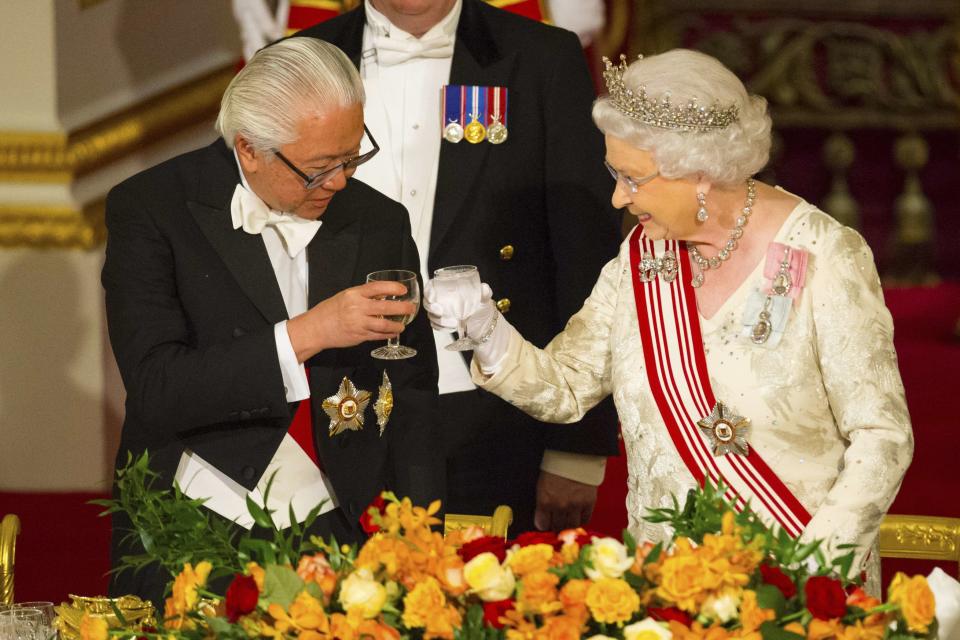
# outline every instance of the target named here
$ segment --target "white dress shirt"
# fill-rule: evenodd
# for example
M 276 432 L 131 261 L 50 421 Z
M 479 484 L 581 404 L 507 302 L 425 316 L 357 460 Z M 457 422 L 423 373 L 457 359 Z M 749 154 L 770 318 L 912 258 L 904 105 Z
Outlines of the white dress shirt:
M 299 522 L 316 506 L 323 501 L 322 514 L 338 506 L 330 481 L 317 467 L 292 436 L 286 434 L 254 490 L 250 492 L 194 452 L 188 451 L 183 454 L 175 478 L 184 493 L 190 498 L 206 498 L 204 505 L 222 516 L 248 528 L 252 527 L 253 520 L 247 509 L 245 500 L 248 495 L 258 504 L 263 506 L 263 491 L 273 475 L 273 480 L 267 504 L 277 525 L 282 528 L 290 526 L 288 505 L 292 505 Z M 260 231 L 290 318 L 307 311 L 308 274 L 307 253 L 305 247 L 291 257 L 276 227 L 267 225 Z M 287 320 L 274 325 L 274 334 L 287 402 L 309 400 L 311 394 L 303 365 L 299 363 L 287 332 Z M 238 231 L 243 224 L 235 205 L 232 212 L 234 228 Z M 242 184 L 237 186 L 253 193 L 237 160 Z
M 446 16 L 419 39 L 423 43 L 434 44 L 450 38 L 450 57 L 438 57 L 435 46 L 428 57 L 411 57 L 399 63 L 379 64 L 376 44 L 386 38 L 399 40 L 389 52 L 415 45 L 417 38 L 397 27 L 365 0 L 366 23 L 363 36 L 361 72 L 366 92 L 365 122 L 377 138 L 382 139 L 381 152 L 370 161 L 359 167 L 354 177 L 364 182 L 405 206 L 410 216 L 412 232 L 418 248 L 423 279 L 427 281 L 432 274 L 427 272 L 429 246 L 440 154 L 442 118 L 440 108 L 442 87 L 449 82 L 452 60 L 452 46 L 455 41 L 462 3 L 458 0 Z M 605 468 L 605 457 L 559 451 L 546 450 L 541 466 L 544 471 L 596 486 L 602 482 Z M 451 333 L 434 330 L 439 366 L 439 393 L 444 394 L 476 389 L 461 353 L 444 349 L 454 338 Z

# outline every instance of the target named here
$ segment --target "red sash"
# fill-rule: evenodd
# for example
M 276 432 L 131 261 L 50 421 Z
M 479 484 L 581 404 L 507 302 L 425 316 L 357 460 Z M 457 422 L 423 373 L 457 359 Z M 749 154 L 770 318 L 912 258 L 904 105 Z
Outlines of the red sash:
M 697 426 L 697 421 L 709 415 L 716 402 L 709 378 L 694 290 L 690 283 L 692 276 L 686 244 L 682 242 L 648 240 L 639 224 L 630 236 L 630 263 L 641 338 L 649 384 L 667 429 L 684 463 L 701 486 L 708 477 L 714 485 L 721 480 L 728 488 L 726 496 L 740 510 L 749 499 L 752 510 L 768 516 L 794 537 L 799 535 L 812 517 L 751 445 L 747 456 L 732 453 L 714 457 L 705 436 Z M 669 250 L 675 253 L 678 264 L 677 278 L 668 284 L 657 277 L 645 284 L 640 278 L 641 254 L 648 252 L 655 258 Z

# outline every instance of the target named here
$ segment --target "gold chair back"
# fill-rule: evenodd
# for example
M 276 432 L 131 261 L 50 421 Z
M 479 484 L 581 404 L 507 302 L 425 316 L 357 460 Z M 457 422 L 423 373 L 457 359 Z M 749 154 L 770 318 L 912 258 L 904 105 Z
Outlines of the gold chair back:
M 957 573 L 960 574 L 960 518 L 906 515 L 887 515 L 881 523 L 879 538 L 880 557 L 950 561 L 956 564 Z
M 499 537 L 506 539 L 513 515 L 510 506 L 500 505 L 495 510 L 492 516 L 461 514 L 446 514 L 444 521 L 444 535 L 454 530 L 464 529 L 473 526 L 480 526 L 487 535 Z
M 14 602 L 14 569 L 16 538 L 20 531 L 20 520 L 15 514 L 6 514 L 0 524 L 0 604 L 10 604 Z

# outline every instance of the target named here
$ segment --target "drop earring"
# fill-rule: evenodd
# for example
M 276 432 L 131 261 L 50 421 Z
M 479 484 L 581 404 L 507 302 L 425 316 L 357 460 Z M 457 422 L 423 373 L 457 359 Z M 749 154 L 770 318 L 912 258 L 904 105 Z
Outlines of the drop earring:
M 696 216 L 697 220 L 702 223 L 707 221 L 709 215 L 705 205 L 705 194 L 702 192 L 698 192 L 696 197 L 697 197 L 698 206 L 699 206 Z

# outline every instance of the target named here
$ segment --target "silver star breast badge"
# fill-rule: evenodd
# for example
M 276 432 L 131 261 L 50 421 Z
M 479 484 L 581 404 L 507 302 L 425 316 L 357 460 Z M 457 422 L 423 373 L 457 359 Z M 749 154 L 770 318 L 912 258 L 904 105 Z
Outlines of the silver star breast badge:
M 719 456 L 734 453 L 742 455 L 749 455 L 749 444 L 747 438 L 750 424 L 750 420 L 742 416 L 738 415 L 721 402 L 719 400 L 713 408 L 710 415 L 699 420 L 697 424 L 707 437 L 712 447 L 713 456 Z

